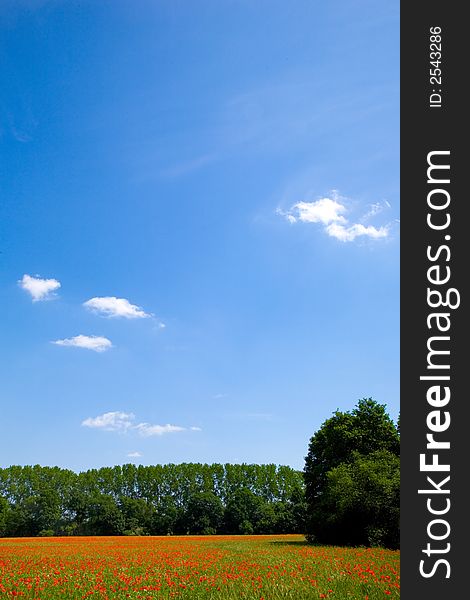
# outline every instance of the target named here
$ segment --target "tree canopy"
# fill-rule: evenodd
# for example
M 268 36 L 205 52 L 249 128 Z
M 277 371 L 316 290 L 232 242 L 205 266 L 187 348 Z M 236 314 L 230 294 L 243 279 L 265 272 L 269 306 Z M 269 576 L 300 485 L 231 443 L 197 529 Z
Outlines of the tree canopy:
M 302 473 L 287 466 L 242 464 L 214 464 L 184 463 L 148 466 L 125 465 L 91 470 L 79 473 L 56 467 L 26 466 L 13 466 L 0 470 L 0 536 L 71 535 L 143 535 L 235 533 L 303 533 L 305 509 Z
M 364 545 L 386 545 L 394 548 L 398 545 L 399 515 L 399 463 L 400 443 L 399 430 L 387 413 L 386 407 L 369 398 L 358 400 L 357 406 L 350 412 L 336 411 L 311 438 L 305 462 L 304 474 L 307 509 L 307 532 L 310 540 L 324 543 Z

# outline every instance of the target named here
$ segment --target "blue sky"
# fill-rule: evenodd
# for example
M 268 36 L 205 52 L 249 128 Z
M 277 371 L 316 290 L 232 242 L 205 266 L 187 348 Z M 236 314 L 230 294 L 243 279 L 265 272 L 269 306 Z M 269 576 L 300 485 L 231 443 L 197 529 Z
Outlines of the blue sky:
M 130 462 L 145 464 L 176 462 L 272 462 L 302 468 L 310 436 L 335 409 L 350 410 L 362 396 L 384 403 L 395 420 L 399 407 L 399 2 L 379 1 L 260 1 L 225 0 L 112 2 L 4 1 L 0 8 L 2 88 L 0 92 L 0 219 L 0 306 L 3 318 L 0 364 L 2 411 L 0 445 L 1 465 L 38 463 L 80 469 Z

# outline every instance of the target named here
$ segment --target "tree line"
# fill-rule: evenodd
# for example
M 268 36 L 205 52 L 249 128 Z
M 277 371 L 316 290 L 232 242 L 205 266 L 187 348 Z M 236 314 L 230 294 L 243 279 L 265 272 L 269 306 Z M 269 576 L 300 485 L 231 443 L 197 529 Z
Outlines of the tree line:
M 311 437 L 303 473 L 287 466 L 246 464 L 207 464 L 193 463 L 141 466 L 131 464 L 90 470 L 78 473 L 57 467 L 13 466 L 0 470 L 0 536 L 77 535 L 265 534 L 304 533 L 309 541 L 324 544 L 399 547 L 400 464 L 400 438 L 399 421 L 395 425 L 383 406 L 370 398 L 362 398 L 352 411 L 335 411 Z
M 11 466 L 0 470 L 0 536 L 105 535 L 240 534 L 304 533 L 306 508 L 302 473 L 287 466 L 246 464 L 211 464 L 185 463 L 148 466 L 125 465 L 93 469 L 78 473 L 57 467 L 27 466 Z

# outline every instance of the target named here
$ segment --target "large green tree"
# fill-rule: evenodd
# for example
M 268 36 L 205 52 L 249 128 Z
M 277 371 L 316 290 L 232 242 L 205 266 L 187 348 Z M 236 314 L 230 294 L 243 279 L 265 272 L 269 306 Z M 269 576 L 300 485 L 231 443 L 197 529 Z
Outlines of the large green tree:
M 261 497 L 256 495 L 248 487 L 241 487 L 233 492 L 228 499 L 225 511 L 225 529 L 227 533 L 234 534 L 251 534 L 259 531 L 259 525 L 263 517 L 266 517 L 266 501 Z
M 215 534 L 220 528 L 224 514 L 224 508 L 221 500 L 210 490 L 205 492 L 196 492 L 189 498 L 182 516 L 182 527 L 185 533 L 198 534 Z
M 154 506 L 148 503 L 145 499 L 126 496 L 121 496 L 118 503 L 119 509 L 124 518 L 125 523 L 123 532 L 127 535 L 148 535 L 152 529 L 155 512 Z
M 307 506 L 307 533 L 310 540 L 325 543 L 398 545 L 399 473 L 399 456 L 400 442 L 398 429 L 388 414 L 384 405 L 379 404 L 369 397 L 358 401 L 357 406 L 350 412 L 336 411 L 331 418 L 327 419 L 311 439 L 305 462 L 304 475 Z
M 122 535 L 125 530 L 126 522 L 125 517 L 119 508 L 115 500 L 111 495 L 103 494 L 98 494 L 90 500 L 88 508 L 88 518 L 86 523 L 87 533 L 94 535 Z

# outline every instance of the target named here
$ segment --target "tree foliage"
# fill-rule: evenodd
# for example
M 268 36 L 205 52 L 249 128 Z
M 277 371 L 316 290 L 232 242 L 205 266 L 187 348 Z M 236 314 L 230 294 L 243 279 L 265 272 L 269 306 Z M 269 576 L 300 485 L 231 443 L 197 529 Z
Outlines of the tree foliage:
M 65 469 L 35 466 L 0 468 L 0 536 L 73 535 L 144 535 L 237 533 L 284 533 L 303 532 L 305 511 L 303 478 L 301 473 L 289 467 L 273 465 L 183 463 L 148 466 L 125 465 L 91 470 L 77 474 Z
M 399 541 L 399 454 L 400 444 L 399 431 L 387 413 L 384 405 L 380 405 L 370 398 L 360 400 L 351 412 L 336 411 L 331 418 L 327 419 L 311 439 L 305 463 L 304 474 L 307 509 L 307 531 L 310 540 L 325 543 L 357 545 L 384 545 L 397 548 Z

